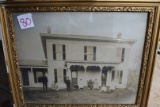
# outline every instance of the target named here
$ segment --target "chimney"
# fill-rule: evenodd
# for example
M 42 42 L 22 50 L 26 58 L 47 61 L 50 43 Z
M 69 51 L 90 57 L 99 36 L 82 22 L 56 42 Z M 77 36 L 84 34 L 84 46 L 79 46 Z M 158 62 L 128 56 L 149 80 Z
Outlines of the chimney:
M 50 34 L 51 34 L 51 28 L 49 27 L 47 27 L 47 33 Z
M 120 31 L 117 35 L 117 38 L 120 39 L 121 39 L 122 35 L 122 33 Z

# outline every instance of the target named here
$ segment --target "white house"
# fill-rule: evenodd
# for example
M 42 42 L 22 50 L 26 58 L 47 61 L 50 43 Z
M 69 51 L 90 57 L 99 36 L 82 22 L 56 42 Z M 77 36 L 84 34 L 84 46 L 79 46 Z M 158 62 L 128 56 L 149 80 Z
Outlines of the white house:
M 19 61 L 20 65 L 22 77 L 23 85 L 25 87 L 42 87 L 42 83 L 39 82 L 38 78 L 42 76 L 42 73 L 45 73 L 48 78 L 48 87 L 51 87 L 52 82 L 57 82 L 60 88 L 66 88 L 65 81 L 66 77 L 69 77 L 72 85 L 78 85 L 82 84 L 87 87 L 87 80 L 93 80 L 93 81 L 97 80 L 99 86 L 106 85 L 104 86 L 119 88 L 126 88 L 127 83 L 128 71 L 128 63 L 130 52 L 131 47 L 135 42 L 135 40 L 122 39 L 120 33 L 116 38 L 108 37 L 94 36 L 74 35 L 56 34 L 44 33 L 40 33 L 43 48 L 45 57 L 46 57 L 46 61 Z

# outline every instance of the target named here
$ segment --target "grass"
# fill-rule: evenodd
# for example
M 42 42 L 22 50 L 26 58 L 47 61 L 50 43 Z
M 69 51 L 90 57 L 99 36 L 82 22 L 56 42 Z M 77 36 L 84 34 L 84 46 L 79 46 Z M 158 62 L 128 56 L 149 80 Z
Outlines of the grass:
M 136 95 L 137 94 L 130 90 L 118 90 L 110 92 L 100 93 L 99 94 L 99 90 L 98 90 L 81 89 L 77 90 L 72 90 L 69 92 L 65 90 L 61 90 L 57 92 L 58 91 L 49 90 L 45 91 L 41 90 L 25 90 L 24 93 L 24 97 L 26 102 L 28 103 L 32 103 L 55 104 L 133 104 L 135 103 Z

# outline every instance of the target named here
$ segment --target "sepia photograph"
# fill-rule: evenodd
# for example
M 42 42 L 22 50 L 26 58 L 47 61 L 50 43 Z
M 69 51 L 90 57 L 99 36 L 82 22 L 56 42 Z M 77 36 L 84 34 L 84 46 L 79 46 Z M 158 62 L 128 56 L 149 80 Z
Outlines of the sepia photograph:
M 23 95 L 25 103 L 54 104 L 135 104 L 137 97 L 141 66 L 147 26 L 148 12 L 42 12 L 20 13 L 12 13 L 13 22 L 19 66 L 22 85 Z M 32 19 L 25 18 L 18 18 L 22 15 L 28 16 Z M 32 24 L 32 26 L 27 28 L 25 27 Z

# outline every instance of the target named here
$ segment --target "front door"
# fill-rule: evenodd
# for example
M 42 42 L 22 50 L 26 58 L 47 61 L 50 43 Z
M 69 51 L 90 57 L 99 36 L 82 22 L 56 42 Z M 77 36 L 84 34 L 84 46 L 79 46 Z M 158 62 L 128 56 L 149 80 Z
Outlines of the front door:
M 102 86 L 106 86 L 107 84 L 107 71 L 102 71 L 102 79 L 101 77 L 102 81 Z
M 103 86 L 107 86 L 107 76 L 109 72 L 110 71 L 115 67 L 112 66 L 106 66 L 108 67 L 103 67 L 102 72 L 102 86 L 105 85 Z
M 78 83 L 78 71 L 72 71 L 71 77 L 72 81 L 72 85 L 77 85 Z

